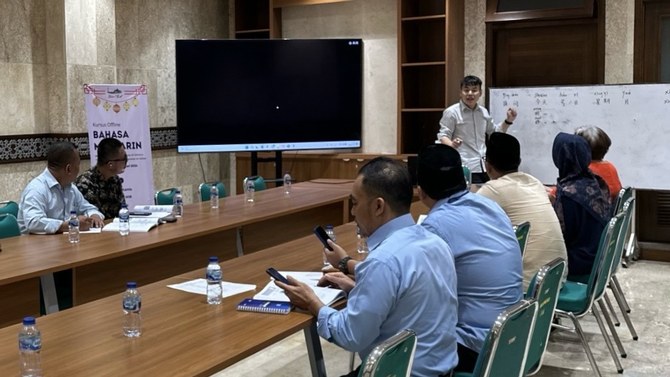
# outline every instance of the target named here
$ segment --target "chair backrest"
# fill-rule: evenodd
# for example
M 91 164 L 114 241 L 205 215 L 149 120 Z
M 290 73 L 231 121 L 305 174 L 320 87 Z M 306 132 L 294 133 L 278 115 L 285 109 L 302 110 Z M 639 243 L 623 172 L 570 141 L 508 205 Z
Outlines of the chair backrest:
M 599 299 L 603 294 L 610 277 L 613 259 L 616 252 L 617 242 L 624 220 L 624 213 L 620 213 L 612 217 L 602 234 L 595 260 L 588 281 L 589 286 L 587 291 L 590 296 L 588 308 L 590 307 L 593 301 Z
M 199 190 L 201 198 L 201 201 L 206 201 L 210 200 L 211 192 L 211 186 L 216 184 L 218 191 L 218 198 L 222 198 L 228 195 L 226 191 L 225 186 L 222 182 L 217 181 L 215 182 L 206 182 L 199 185 Z
M 20 226 L 19 228 L 18 222 L 16 218 L 13 214 L 9 213 L 0 214 L 0 238 L 5 238 L 10 237 L 17 236 L 21 235 Z
M 562 258 L 557 258 L 540 268 L 531 281 L 526 294 L 526 299 L 534 299 L 538 304 L 537 314 L 529 345 L 524 375 L 534 374 L 540 369 L 543 357 L 548 341 L 553 319 L 554 313 L 562 283 L 566 261 Z
M 244 186 L 245 187 L 246 187 L 246 183 L 250 180 L 254 182 L 255 191 L 261 191 L 266 189 L 267 188 L 266 183 L 263 177 L 259 176 L 248 176 L 250 177 L 245 177 L 243 182 Z
M 613 214 L 615 215 L 621 212 L 623 208 L 623 205 L 631 198 L 633 194 L 633 190 L 632 187 L 628 186 L 621 189 L 618 194 L 617 197 L 614 207 Z
M 18 203 L 8 200 L 9 201 L 4 201 L 0 202 L 0 214 L 8 213 L 14 215 L 14 217 L 18 217 L 18 210 L 19 208 Z
M 515 233 L 520 247 L 521 253 L 523 255 L 527 244 L 529 231 L 531 226 L 530 222 L 527 221 L 520 224 L 514 226 Z
M 524 300 L 506 309 L 499 315 L 488 334 L 483 347 L 478 357 L 472 376 L 477 377 L 517 377 L 522 376 L 525 370 L 525 363 L 531 332 L 534 325 L 535 316 L 538 304 L 535 300 Z
M 393 336 L 376 346 L 366 358 L 361 367 L 358 376 L 361 377 L 402 376 L 406 377 L 410 376 L 416 347 L 417 338 L 414 331 L 407 329 L 399 332 Z
M 167 189 L 161 190 L 156 192 L 155 195 L 155 204 L 158 205 L 170 205 L 174 204 L 174 196 L 177 190 L 177 188 L 169 188 Z

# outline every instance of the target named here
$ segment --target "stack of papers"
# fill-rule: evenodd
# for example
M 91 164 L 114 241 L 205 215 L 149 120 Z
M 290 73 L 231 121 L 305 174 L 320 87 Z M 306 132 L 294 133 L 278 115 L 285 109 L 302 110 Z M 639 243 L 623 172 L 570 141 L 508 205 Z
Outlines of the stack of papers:
M 130 232 L 146 232 L 160 224 L 159 219 L 167 216 L 171 214 L 172 209 L 172 205 L 138 205 L 133 208 L 133 212 L 144 212 L 147 214 L 137 215 L 131 214 L 129 222 L 130 226 Z M 106 231 L 119 232 L 119 217 L 113 219 L 113 221 L 102 228 L 102 231 Z
M 279 272 L 284 276 L 290 276 L 299 281 L 306 283 L 314 291 L 317 296 L 325 305 L 329 305 L 347 296 L 345 292 L 339 289 L 328 287 L 321 287 L 317 286 L 319 279 L 323 276 L 322 272 L 283 271 Z M 285 295 L 283 290 L 276 286 L 272 279 L 263 289 L 263 290 L 252 297 L 256 300 L 261 300 L 283 302 L 290 302 L 289 298 Z

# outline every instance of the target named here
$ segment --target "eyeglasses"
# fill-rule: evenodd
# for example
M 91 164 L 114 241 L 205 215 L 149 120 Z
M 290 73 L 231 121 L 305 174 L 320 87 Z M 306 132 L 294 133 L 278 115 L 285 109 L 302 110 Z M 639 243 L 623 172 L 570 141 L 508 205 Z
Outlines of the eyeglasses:
M 128 158 L 126 155 L 124 158 L 120 159 L 113 159 L 107 161 L 109 162 L 122 162 L 127 165 L 128 159 Z

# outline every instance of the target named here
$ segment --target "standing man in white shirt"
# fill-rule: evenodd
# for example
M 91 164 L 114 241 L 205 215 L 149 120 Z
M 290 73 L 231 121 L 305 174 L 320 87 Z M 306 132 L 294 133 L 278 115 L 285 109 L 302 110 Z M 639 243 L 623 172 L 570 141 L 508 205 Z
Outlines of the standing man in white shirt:
M 478 101 L 482 94 L 482 81 L 478 77 L 469 75 L 464 77 L 461 83 L 460 101 L 444 110 L 440 123 L 440 128 L 437 134 L 437 142 L 450 146 L 458 150 L 464 165 L 472 172 L 472 183 L 478 184 L 485 183 L 488 179 L 483 161 L 486 151 L 486 137 L 494 132 L 506 132 L 513 123 L 517 116 L 516 110 L 512 108 L 507 109 L 506 119 L 496 126 L 487 109 L 479 105 Z

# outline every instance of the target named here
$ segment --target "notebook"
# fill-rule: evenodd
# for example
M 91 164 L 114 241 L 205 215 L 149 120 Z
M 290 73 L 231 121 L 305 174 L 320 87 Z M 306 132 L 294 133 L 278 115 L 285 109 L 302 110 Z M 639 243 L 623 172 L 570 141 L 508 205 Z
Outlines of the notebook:
M 279 302 L 263 300 L 256 300 L 252 298 L 246 298 L 240 302 L 237 306 L 237 310 L 242 311 L 258 312 L 262 313 L 281 314 L 287 314 L 291 311 L 292 307 L 291 303 L 283 302 Z

